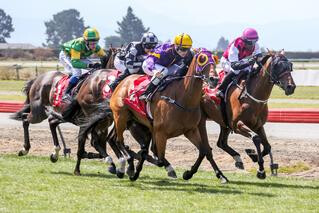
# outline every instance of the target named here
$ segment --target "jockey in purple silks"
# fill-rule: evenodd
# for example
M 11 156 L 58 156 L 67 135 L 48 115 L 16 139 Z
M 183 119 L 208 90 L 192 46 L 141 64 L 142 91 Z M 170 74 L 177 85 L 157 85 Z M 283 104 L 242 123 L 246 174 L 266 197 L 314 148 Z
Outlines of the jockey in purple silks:
M 187 67 L 190 64 L 193 57 L 193 52 L 191 51 L 192 43 L 192 38 L 187 34 L 183 33 L 178 35 L 174 38 L 174 44 L 169 43 L 165 43 L 156 48 L 153 53 L 151 53 L 143 63 L 142 67 L 144 72 L 148 75 L 152 76 L 152 79 L 148 87 L 144 93 L 140 96 L 140 100 L 144 100 L 149 101 L 150 95 L 159 83 L 164 77 L 168 75 L 168 68 L 175 64 L 179 66 L 180 68 L 179 74 L 184 76 L 187 71 Z
M 232 80 L 232 78 L 239 74 L 241 71 L 250 72 L 253 64 L 254 64 L 257 58 L 261 56 L 261 51 L 257 42 L 259 38 L 258 34 L 256 30 L 252 28 L 246 28 L 243 32 L 242 36 L 237 38 L 232 42 L 228 46 L 221 59 L 221 65 L 226 75 L 222 83 L 218 88 L 217 96 L 224 99 L 224 94 L 226 89 L 228 85 Z

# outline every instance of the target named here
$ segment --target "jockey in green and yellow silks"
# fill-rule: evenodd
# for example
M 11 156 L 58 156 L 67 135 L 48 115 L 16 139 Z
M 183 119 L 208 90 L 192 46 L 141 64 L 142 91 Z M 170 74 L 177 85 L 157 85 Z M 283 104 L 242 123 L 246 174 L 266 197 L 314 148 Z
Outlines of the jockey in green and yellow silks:
M 82 37 L 75 39 L 65 43 L 61 47 L 61 51 L 59 57 L 60 62 L 64 67 L 66 71 L 72 73 L 69 83 L 65 93 L 65 98 L 69 97 L 73 87 L 76 85 L 82 73 L 81 69 L 94 68 L 101 68 L 101 63 L 93 63 L 88 57 L 94 54 L 101 58 L 102 63 L 106 58 L 106 54 L 104 50 L 97 44 L 100 38 L 98 31 L 94 28 L 87 28 L 84 32 Z

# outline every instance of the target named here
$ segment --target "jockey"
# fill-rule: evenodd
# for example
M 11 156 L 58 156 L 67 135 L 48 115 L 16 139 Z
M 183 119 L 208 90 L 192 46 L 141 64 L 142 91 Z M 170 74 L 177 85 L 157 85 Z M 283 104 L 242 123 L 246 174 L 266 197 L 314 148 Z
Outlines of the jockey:
M 63 99 L 69 99 L 72 89 L 77 83 L 82 73 L 81 69 L 94 68 L 101 68 L 101 63 L 93 63 L 91 60 L 87 59 L 90 55 L 95 54 L 100 57 L 102 64 L 106 64 L 106 54 L 104 50 L 97 44 L 100 38 L 98 31 L 94 28 L 87 28 L 84 32 L 82 37 L 75 39 L 65 43 L 61 47 L 61 51 L 59 55 L 59 60 L 60 62 L 68 72 L 72 73 L 69 83 L 64 95 Z
M 142 64 L 145 59 L 149 53 L 153 50 L 158 43 L 158 40 L 155 34 L 151 32 L 148 32 L 143 34 L 141 41 L 137 42 L 131 42 L 125 49 L 124 55 L 121 56 L 121 54 L 117 54 L 114 60 L 114 66 L 123 73 L 112 83 L 108 86 L 111 88 L 112 92 L 120 82 L 126 77 L 132 74 L 140 73 L 144 73 L 142 69 Z
M 224 94 L 226 89 L 228 85 L 232 80 L 233 77 L 239 74 L 240 71 L 251 72 L 252 66 L 255 62 L 257 58 L 261 56 L 261 51 L 257 42 L 259 38 L 256 30 L 252 28 L 246 28 L 243 32 L 241 37 L 236 38 L 233 42 L 230 43 L 223 55 L 221 59 L 221 65 L 224 71 L 226 76 L 221 84 L 218 88 L 217 94 L 220 98 L 224 98 Z
M 174 44 L 165 43 L 155 49 L 153 53 L 151 53 L 143 63 L 142 68 L 146 74 L 152 76 L 152 79 L 148 87 L 145 92 L 141 95 L 139 99 L 149 101 L 150 95 L 159 83 L 168 73 L 168 68 L 175 64 L 179 65 L 181 68 L 181 75 L 185 75 L 187 71 L 186 67 L 190 64 L 193 57 L 193 52 L 191 51 L 192 43 L 193 43 L 191 38 L 187 33 L 183 33 L 178 35 L 174 38 Z

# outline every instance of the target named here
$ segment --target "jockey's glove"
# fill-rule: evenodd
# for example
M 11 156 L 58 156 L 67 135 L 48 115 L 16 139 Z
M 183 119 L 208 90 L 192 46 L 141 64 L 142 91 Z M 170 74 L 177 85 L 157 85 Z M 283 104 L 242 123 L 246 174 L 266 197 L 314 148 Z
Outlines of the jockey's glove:
M 99 63 L 90 63 L 92 64 L 88 64 L 88 68 L 90 68 L 97 69 L 101 67 L 101 64 Z
M 256 58 L 254 56 L 252 59 L 251 57 L 248 61 L 249 65 L 253 65 L 256 61 Z

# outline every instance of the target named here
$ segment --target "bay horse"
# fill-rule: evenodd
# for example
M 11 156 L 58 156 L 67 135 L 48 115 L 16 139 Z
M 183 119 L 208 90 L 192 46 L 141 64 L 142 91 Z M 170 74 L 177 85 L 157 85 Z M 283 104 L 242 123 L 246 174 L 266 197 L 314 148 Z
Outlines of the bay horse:
M 292 68 L 292 64 L 284 55 L 283 51 L 279 53 L 268 52 L 261 60 L 256 63 L 258 66 L 257 71 L 246 79 L 242 78 L 235 85 L 234 83 L 229 86 L 224 102 L 220 105 L 216 104 L 210 97 L 204 95 L 201 101 L 202 117 L 199 127 L 202 133 L 202 139 L 207 141 L 206 122 L 207 119 L 217 122 L 220 126 L 220 132 L 217 145 L 234 158 L 236 167 L 240 169 L 244 169 L 240 154 L 233 149 L 228 144 L 228 137 L 231 131 L 246 137 L 252 139 L 257 151 L 257 156 L 254 149 L 246 149 L 247 154 L 254 162 L 258 162 L 259 168 L 257 172 L 257 177 L 261 179 L 267 178 L 263 167 L 264 162 L 263 157 L 270 153 L 271 167 L 272 173 L 275 174 L 273 170 L 276 170 L 278 165 L 273 164 L 273 160 L 271 152 L 271 147 L 269 143 L 264 129 L 264 125 L 267 121 L 268 109 L 267 103 L 274 85 L 277 85 L 284 90 L 286 95 L 290 95 L 294 93 L 296 86 L 291 74 Z M 263 146 L 263 151 L 261 151 L 260 142 Z M 223 110 L 224 108 L 226 115 L 225 120 Z
M 156 153 L 160 166 L 167 166 L 167 160 L 165 160 L 165 152 L 167 139 L 184 134 L 196 147 L 199 151 L 199 156 L 195 163 L 192 167 L 190 171 L 185 171 L 182 177 L 186 180 L 190 179 L 197 171 L 200 164 L 205 156 L 211 164 L 218 178 L 225 184 L 228 180 L 219 169 L 214 161 L 211 149 L 207 141 L 202 141 L 198 127 L 201 116 L 200 103 L 202 90 L 203 80 L 207 79 L 210 67 L 214 62 L 213 57 L 209 51 L 203 49 L 194 56 L 186 75 L 179 80 L 168 85 L 163 91 L 155 93 L 153 100 L 150 104 L 150 108 L 153 116 L 153 121 L 138 113 L 123 102 L 124 99 L 129 97 L 129 90 L 140 75 L 132 75 L 123 80 L 115 90 L 110 100 L 110 107 L 113 113 L 114 122 L 116 131 L 116 142 L 121 152 L 121 156 L 120 161 L 126 158 L 129 159 L 130 155 L 126 152 L 124 142 L 123 133 L 127 126 L 128 122 L 133 120 L 147 127 L 152 133 L 152 138 L 156 148 Z M 145 159 L 145 155 L 142 155 L 142 159 L 137 167 L 136 172 L 134 176 L 130 176 L 130 180 L 136 180 L 138 177 Z M 145 147 L 144 151 L 147 155 L 148 147 Z

